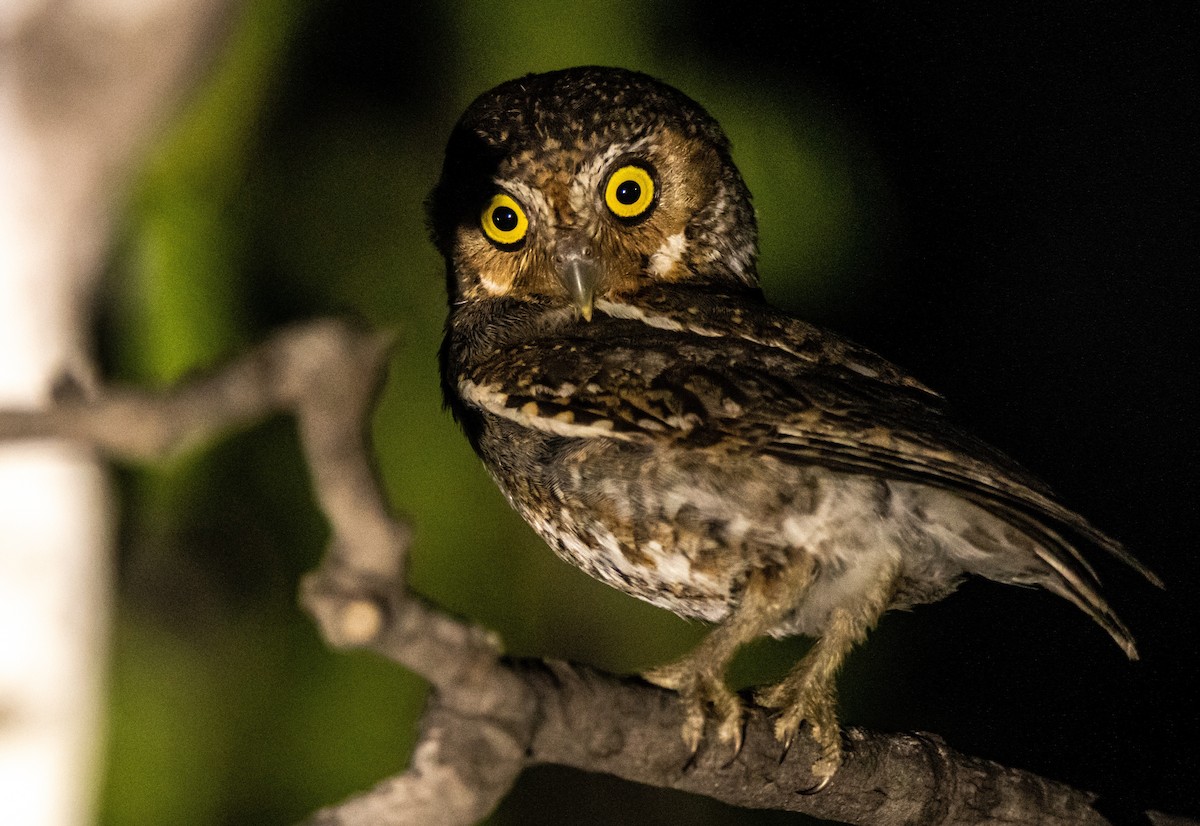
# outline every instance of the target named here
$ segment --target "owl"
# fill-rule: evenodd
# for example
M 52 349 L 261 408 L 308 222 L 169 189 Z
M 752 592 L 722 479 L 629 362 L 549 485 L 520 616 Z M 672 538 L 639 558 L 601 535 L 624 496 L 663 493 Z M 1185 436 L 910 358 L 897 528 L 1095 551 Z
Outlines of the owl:
M 1103 599 L 1084 550 L 1102 549 L 1158 581 L 1117 543 L 1057 500 L 1044 484 L 947 417 L 941 396 L 872 352 L 786 314 L 766 303 L 758 285 L 756 223 L 750 196 L 721 127 L 701 106 L 673 88 L 644 74 L 614 68 L 584 67 L 522 77 L 485 92 L 469 106 L 450 135 L 441 176 L 428 202 L 432 235 L 445 260 L 450 309 L 439 360 L 445 400 L 504 496 L 558 555 L 614 588 L 685 617 L 713 623 L 712 631 L 686 657 L 646 673 L 647 680 L 677 692 L 684 707 L 683 739 L 695 753 L 711 719 L 717 740 L 737 752 L 742 739 L 743 704 L 724 682 L 725 669 L 740 646 L 761 636 L 815 638 L 811 649 L 780 682 L 757 692 L 753 701 L 772 712 L 774 733 L 786 749 L 804 723 L 818 745 L 814 789 L 823 786 L 840 766 L 842 747 L 836 713 L 835 674 L 846 656 L 887 610 L 937 601 L 971 573 L 1004 583 L 1040 586 L 1070 601 L 1108 632 L 1130 658 L 1137 657 L 1133 637 Z

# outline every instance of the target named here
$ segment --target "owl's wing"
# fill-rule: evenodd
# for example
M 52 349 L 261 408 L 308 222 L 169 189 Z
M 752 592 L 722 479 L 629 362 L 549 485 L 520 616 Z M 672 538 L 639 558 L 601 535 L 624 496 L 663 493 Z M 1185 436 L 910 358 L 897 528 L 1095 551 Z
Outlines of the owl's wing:
M 1093 603 L 1095 574 L 1073 545 L 1080 539 L 1103 548 L 1160 585 L 1159 580 L 1117 542 L 1056 501 L 1044 485 L 999 452 L 947 420 L 930 392 L 893 374 L 873 378 L 843 362 L 809 359 L 760 341 L 649 326 L 638 320 L 605 319 L 492 354 L 460 378 L 459 391 L 467 404 L 549 434 L 580 438 L 601 437 L 648 444 L 670 441 L 703 445 L 726 441 L 748 451 L 844 471 L 917 482 L 950 490 L 1022 529 L 1046 550 L 1045 561 L 1083 593 L 1067 596 L 1075 602 Z

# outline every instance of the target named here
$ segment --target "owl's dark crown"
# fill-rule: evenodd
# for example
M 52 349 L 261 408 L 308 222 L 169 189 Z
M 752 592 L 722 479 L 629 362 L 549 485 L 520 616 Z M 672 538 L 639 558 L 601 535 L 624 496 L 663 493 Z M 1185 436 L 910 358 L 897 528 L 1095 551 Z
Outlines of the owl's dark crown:
M 510 153 L 526 149 L 541 149 L 546 136 L 553 136 L 561 142 L 584 144 L 595 136 L 632 141 L 666 125 L 690 137 L 699 136 L 728 154 L 729 142 L 720 126 L 701 106 L 681 92 L 645 74 L 622 69 L 588 66 L 530 75 L 504 83 L 479 96 L 460 118 L 459 127 Z
M 701 106 L 677 90 L 642 73 L 605 67 L 578 67 L 510 80 L 482 94 L 465 111 L 450 136 L 442 175 L 428 202 L 432 234 L 447 261 L 451 302 L 501 295 L 569 299 L 560 262 L 568 251 L 584 250 L 595 259 L 597 270 L 596 296 L 635 292 L 648 282 L 700 282 L 755 286 L 756 230 L 750 195 L 730 156 L 730 142 L 719 125 Z M 616 169 L 643 167 L 650 178 L 643 188 L 653 190 L 653 203 L 634 220 L 603 208 L 603 191 Z M 498 196 L 529 220 L 512 232 L 481 233 L 480 214 Z M 514 212 L 502 216 L 515 223 Z

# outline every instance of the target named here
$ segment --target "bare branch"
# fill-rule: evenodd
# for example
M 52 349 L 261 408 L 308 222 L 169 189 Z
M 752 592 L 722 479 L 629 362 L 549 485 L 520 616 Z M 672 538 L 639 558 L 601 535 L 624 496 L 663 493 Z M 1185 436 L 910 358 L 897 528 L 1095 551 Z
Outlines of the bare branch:
M 434 701 L 423 717 L 421 735 L 407 771 L 380 784 L 369 792 L 317 813 L 309 822 L 309 826 L 343 826 L 347 824 L 371 824 L 375 826 L 406 826 L 410 824 L 428 824 L 432 826 L 458 826 L 475 823 L 488 815 L 507 793 L 526 763 L 521 741 L 489 718 L 480 718 L 453 710 Z
M 406 590 L 404 578 L 410 531 L 391 515 L 370 458 L 367 429 L 392 338 L 328 320 L 288 329 L 229 365 L 161 393 L 108 389 L 89 399 L 78 391 L 61 393 L 53 410 L 0 412 L 0 439 L 62 437 L 84 442 L 119 457 L 150 459 L 272 413 L 294 412 L 319 503 L 329 520 L 332 535 L 324 561 L 301 585 L 301 600 L 332 647 L 369 649 L 423 676 L 434 687 L 409 769 L 364 793 L 315 814 L 310 823 L 325 826 L 461 825 L 478 821 L 499 803 L 525 766 L 549 763 L 611 774 L 645 784 L 703 794 L 738 806 L 796 811 L 855 824 L 969 824 L 991 822 L 1036 822 L 1042 824 L 1109 824 L 1095 808 L 1097 796 L 1033 774 L 955 752 L 936 736 L 845 730 L 846 762 L 828 788 L 810 795 L 815 745 L 803 736 L 783 758 L 762 711 L 749 712 L 744 749 L 733 759 L 711 738 L 691 757 L 679 736 L 681 709 L 673 694 L 639 680 L 562 662 L 502 659 L 494 634 L 434 607 Z

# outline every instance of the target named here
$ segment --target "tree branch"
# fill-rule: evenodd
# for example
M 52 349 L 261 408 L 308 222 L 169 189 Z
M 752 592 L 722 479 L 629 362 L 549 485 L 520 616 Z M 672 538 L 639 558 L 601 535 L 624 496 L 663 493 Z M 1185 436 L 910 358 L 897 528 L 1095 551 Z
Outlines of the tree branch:
M 815 745 L 802 736 L 782 760 L 765 714 L 751 707 L 743 750 L 733 759 L 711 737 L 692 758 L 678 735 L 683 717 L 674 694 L 638 680 L 559 661 L 502 658 L 494 634 L 438 609 L 405 588 L 409 528 L 391 516 L 369 455 L 369 423 L 392 338 L 332 320 L 290 328 L 226 366 L 161 393 L 109 388 L 88 397 L 77 386 L 63 386 L 49 411 L 0 411 L 0 439 L 65 438 L 88 444 L 118 458 L 153 459 L 276 412 L 293 412 L 319 503 L 331 525 L 331 539 L 321 566 L 301 583 L 301 600 L 332 647 L 369 649 L 423 676 L 433 687 L 409 769 L 371 790 L 315 814 L 309 823 L 325 826 L 399 826 L 403 824 L 461 825 L 479 821 L 499 803 L 526 766 L 555 764 L 611 774 L 641 783 L 699 793 L 739 806 L 794 811 L 856 824 L 969 824 L 1001 821 L 1049 824 L 1105 824 L 1094 795 L 1030 773 L 958 753 L 933 734 L 880 734 L 856 728 L 844 730 L 846 762 L 827 789 L 810 795 Z

